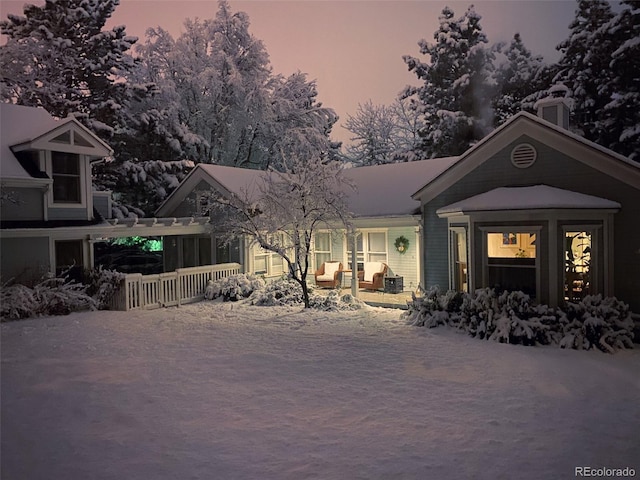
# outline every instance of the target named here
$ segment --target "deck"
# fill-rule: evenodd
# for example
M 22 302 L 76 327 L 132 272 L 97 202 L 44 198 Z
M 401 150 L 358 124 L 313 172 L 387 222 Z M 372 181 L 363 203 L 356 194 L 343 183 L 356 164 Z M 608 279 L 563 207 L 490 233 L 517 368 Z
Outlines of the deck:
M 412 300 L 412 291 L 405 291 L 398 293 L 386 293 L 381 290 L 375 291 L 359 289 L 358 292 L 358 298 L 371 306 L 378 306 L 392 308 L 398 308 L 407 309 L 407 302 Z M 351 288 L 342 288 L 341 293 L 346 294 L 351 293 Z M 315 291 L 323 291 L 321 288 Z

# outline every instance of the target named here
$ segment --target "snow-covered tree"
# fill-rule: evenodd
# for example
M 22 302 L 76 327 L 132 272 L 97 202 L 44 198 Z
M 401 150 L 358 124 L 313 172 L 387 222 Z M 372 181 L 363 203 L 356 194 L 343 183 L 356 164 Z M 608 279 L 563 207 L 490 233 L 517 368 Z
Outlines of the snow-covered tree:
M 352 134 L 351 143 L 346 149 L 346 159 L 357 165 L 372 165 L 412 160 L 414 150 L 419 143 L 419 136 L 420 122 L 419 117 L 414 110 L 410 108 L 411 99 L 396 99 L 392 105 L 376 105 L 369 101 L 359 105 L 355 115 L 349 115 L 343 127 Z
M 344 126 L 352 135 L 350 144 L 347 148 L 347 156 L 355 165 L 373 165 L 391 163 L 394 148 L 392 136 L 396 125 L 395 112 L 390 106 L 382 105 L 374 105 L 370 100 L 363 104 L 359 104 L 356 113 L 348 116 Z
M 271 75 L 268 55 L 262 42 L 249 33 L 249 17 L 243 12 L 232 13 L 227 1 L 220 0 L 215 18 L 206 20 L 185 20 L 183 33 L 175 40 L 161 28 L 147 30 L 146 42 L 136 49 L 143 63 L 142 78 L 157 83 L 162 93 L 159 97 L 148 102 L 155 114 L 150 119 L 159 135 L 164 135 L 181 155 L 198 163 L 212 163 L 236 166 L 260 167 L 263 160 L 263 153 L 256 143 L 260 140 L 263 117 L 269 104 L 268 85 Z
M 490 105 L 494 90 L 491 77 L 493 54 L 486 46 L 487 39 L 480 25 L 481 16 L 470 6 L 463 16 L 456 20 L 453 11 L 446 6 L 439 17 L 440 27 L 434 34 L 435 42 L 419 41 L 420 53 L 429 56 L 428 63 L 409 55 L 402 57 L 409 68 L 424 84 L 418 87 L 407 87 L 403 94 L 404 98 L 415 97 L 415 104 L 424 121 L 424 126 L 420 132 L 422 139 L 421 149 L 427 157 L 461 154 L 491 130 L 493 124 L 492 111 Z
M 607 146 L 606 134 L 600 121 L 601 112 L 611 98 L 611 72 L 609 65 L 615 47 L 610 35 L 597 35 L 598 31 L 614 17 L 608 0 L 577 0 L 577 7 L 574 20 L 569 24 L 570 36 L 556 47 L 562 55 L 558 63 L 559 71 L 555 79 L 569 87 L 574 104 L 573 109 L 574 125 L 585 138 Z
M 552 78 L 552 71 L 540 55 L 533 55 L 525 46 L 519 33 L 516 33 L 509 45 L 499 44 L 494 47 L 496 58 L 494 76 L 497 91 L 492 103 L 494 114 L 494 123 L 497 127 L 512 116 L 523 110 L 533 112 L 535 103 L 551 84 Z
M 135 62 L 128 52 L 138 38 L 125 35 L 125 26 L 118 26 L 107 31 L 104 27 L 120 0 L 47 0 L 43 6 L 25 5 L 24 16 L 9 15 L 7 20 L 0 22 L 0 29 L 9 39 L 0 49 L 0 74 L 3 100 L 29 106 L 41 106 L 54 116 L 63 117 L 73 113 L 90 128 L 103 138 L 110 139 L 127 122 L 124 116 L 128 103 L 137 96 L 146 94 L 147 86 L 133 86 L 126 82 L 119 81 L 133 68 Z
M 281 163 L 287 163 L 281 157 L 282 152 L 288 151 L 285 145 L 296 132 L 305 134 L 297 134 L 298 141 L 307 145 L 303 147 L 310 152 L 320 152 L 321 156 L 328 155 L 330 159 L 336 157 L 339 146 L 330 140 L 329 135 L 338 118 L 334 110 L 323 106 L 317 99 L 318 94 L 316 80 L 309 81 L 306 74 L 299 71 L 287 77 L 279 75 L 270 80 L 270 102 L 264 116 L 264 122 L 261 127 L 262 131 L 263 148 L 267 153 L 266 167 L 271 167 L 278 169 Z
M 607 136 L 604 145 L 635 160 L 640 162 L 640 3 L 633 1 L 622 1 L 623 10 L 598 30 L 596 38 L 608 37 L 613 43 L 615 48 L 611 54 L 609 66 L 610 70 L 609 101 L 599 113 L 602 118 L 602 130 Z
M 294 138 L 285 143 L 290 147 L 282 152 L 282 164 L 279 171 L 271 168 L 254 188 L 231 198 L 212 195 L 212 203 L 218 207 L 219 216 L 216 220 L 221 229 L 227 232 L 229 239 L 236 237 L 250 237 L 260 248 L 280 255 L 286 263 L 289 277 L 301 286 L 305 307 L 310 308 L 307 277 L 311 269 L 312 252 L 311 247 L 314 234 L 320 229 L 348 225 L 349 215 L 346 204 L 346 197 L 352 185 L 343 177 L 341 162 L 326 159 L 317 154 L 311 157 L 305 146 L 299 152 L 300 142 Z

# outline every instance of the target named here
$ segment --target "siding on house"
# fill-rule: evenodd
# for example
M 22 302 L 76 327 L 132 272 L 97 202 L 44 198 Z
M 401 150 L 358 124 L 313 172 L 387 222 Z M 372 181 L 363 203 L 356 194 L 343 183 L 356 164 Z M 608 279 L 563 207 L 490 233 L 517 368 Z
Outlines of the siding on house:
M 27 237 L 25 238 L 0 238 L 0 263 L 2 266 L 2 277 L 0 281 L 4 283 L 12 279 L 17 283 L 36 280 L 50 270 L 52 261 L 49 257 L 49 237 Z
M 48 220 L 87 220 L 93 217 L 92 216 L 88 216 L 86 206 L 81 207 L 83 208 L 48 208 Z
M 0 203 L 0 218 L 4 221 L 31 221 L 29 220 L 39 221 L 44 219 L 44 207 L 42 195 L 42 190 L 38 189 L 17 188 L 15 189 L 8 189 L 3 192 L 9 194 L 14 198 L 16 203 L 9 201 L 4 201 Z
M 96 210 L 104 219 L 108 219 L 112 218 L 112 212 L 111 191 L 93 191 L 93 205 Z
M 424 248 L 425 282 L 427 287 L 435 285 L 448 286 L 447 235 L 447 220 L 438 218 L 436 214 L 437 209 L 480 193 L 504 186 L 525 186 L 543 184 L 591 195 L 619 202 L 624 207 L 614 215 L 614 275 L 615 293 L 617 297 L 631 304 L 633 310 L 640 311 L 640 205 L 640 191 L 624 183 L 606 175 L 526 135 L 522 135 L 451 187 L 424 205 L 425 244 Z M 511 149 L 521 143 L 528 143 L 534 146 L 538 152 L 536 162 L 528 169 L 518 169 L 511 164 L 510 157 Z
M 403 277 L 404 290 L 415 290 L 419 284 L 418 275 L 418 264 L 419 256 L 416 229 L 415 225 L 414 226 L 398 227 L 389 228 L 387 234 L 387 242 L 389 274 L 395 274 Z M 400 254 L 395 247 L 395 240 L 401 236 L 406 237 L 409 241 L 409 247 L 405 254 Z

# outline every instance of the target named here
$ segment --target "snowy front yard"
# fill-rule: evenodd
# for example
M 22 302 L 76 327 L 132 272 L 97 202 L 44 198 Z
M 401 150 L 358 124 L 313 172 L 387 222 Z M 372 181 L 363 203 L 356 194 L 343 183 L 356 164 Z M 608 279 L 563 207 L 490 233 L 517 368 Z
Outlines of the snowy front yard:
M 561 350 L 556 347 L 525 347 L 484 342 L 442 328 L 433 330 L 405 326 L 397 310 L 373 309 L 343 313 L 309 312 L 287 307 L 254 307 L 241 304 L 204 302 L 183 307 L 143 312 L 94 312 L 2 323 L 2 480 L 63 479 L 507 479 L 574 478 L 575 466 L 619 468 L 632 467 L 640 474 L 640 350 L 631 350 L 609 355 L 594 351 Z

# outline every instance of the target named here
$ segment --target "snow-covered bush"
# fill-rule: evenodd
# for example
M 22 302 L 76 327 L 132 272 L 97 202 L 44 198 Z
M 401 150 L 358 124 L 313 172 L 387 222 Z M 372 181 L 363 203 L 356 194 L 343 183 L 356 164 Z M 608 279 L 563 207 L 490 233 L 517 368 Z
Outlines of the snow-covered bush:
M 634 330 L 634 321 L 627 305 L 614 298 L 603 298 L 599 296 L 588 296 L 578 303 L 568 303 L 564 310 L 534 304 L 528 295 L 521 292 L 503 292 L 498 294 L 495 290 L 487 288 L 478 290 L 472 294 L 449 291 L 442 294 L 437 286 L 425 292 L 423 297 L 413 297 L 405 316 L 410 325 L 432 327 L 447 325 L 463 331 L 471 336 L 503 343 L 530 345 L 558 345 L 563 348 L 598 348 L 609 353 L 622 348 L 633 348 Z
M 304 306 L 304 300 L 302 292 L 302 288 L 299 283 L 285 276 L 269 283 L 262 289 L 255 291 L 250 300 L 252 304 L 259 306 Z M 354 297 L 350 294 L 341 295 L 339 289 L 332 290 L 327 293 L 314 293 L 311 288 L 309 294 L 309 300 L 310 308 L 319 310 L 330 311 L 335 311 L 356 310 L 362 308 L 364 303 Z
M 101 266 L 88 272 L 87 276 L 88 280 L 87 294 L 93 297 L 97 304 L 97 309 L 108 309 L 110 301 L 121 286 L 126 276 L 126 274 L 112 270 L 104 269 Z
M 19 319 L 45 315 L 66 315 L 73 311 L 97 308 L 97 302 L 86 293 L 87 286 L 68 280 L 64 277 L 49 277 L 44 278 L 32 288 L 18 284 L 2 287 L 0 293 L 0 315 L 3 320 Z
M 580 303 L 568 303 L 561 319 L 563 326 L 563 337 L 559 344 L 564 348 L 598 348 L 606 352 L 613 353 L 616 349 L 633 348 L 634 332 L 634 322 L 628 305 L 612 297 L 604 298 L 600 295 L 586 296 Z
M 301 285 L 297 282 L 284 276 L 265 285 L 262 289 L 255 291 L 251 297 L 251 303 L 260 306 L 274 306 L 295 305 L 304 304 L 303 294 Z
M 211 300 L 220 297 L 225 301 L 237 301 L 251 296 L 254 291 L 264 288 L 265 283 L 263 279 L 254 275 L 248 274 L 237 274 L 215 281 L 210 281 L 205 291 L 205 299 Z
M 341 295 L 339 289 L 335 289 L 330 291 L 327 295 L 317 294 L 313 295 L 310 299 L 310 306 L 314 309 L 326 311 L 334 311 L 357 310 L 363 308 L 364 303 L 350 294 L 345 294 Z

